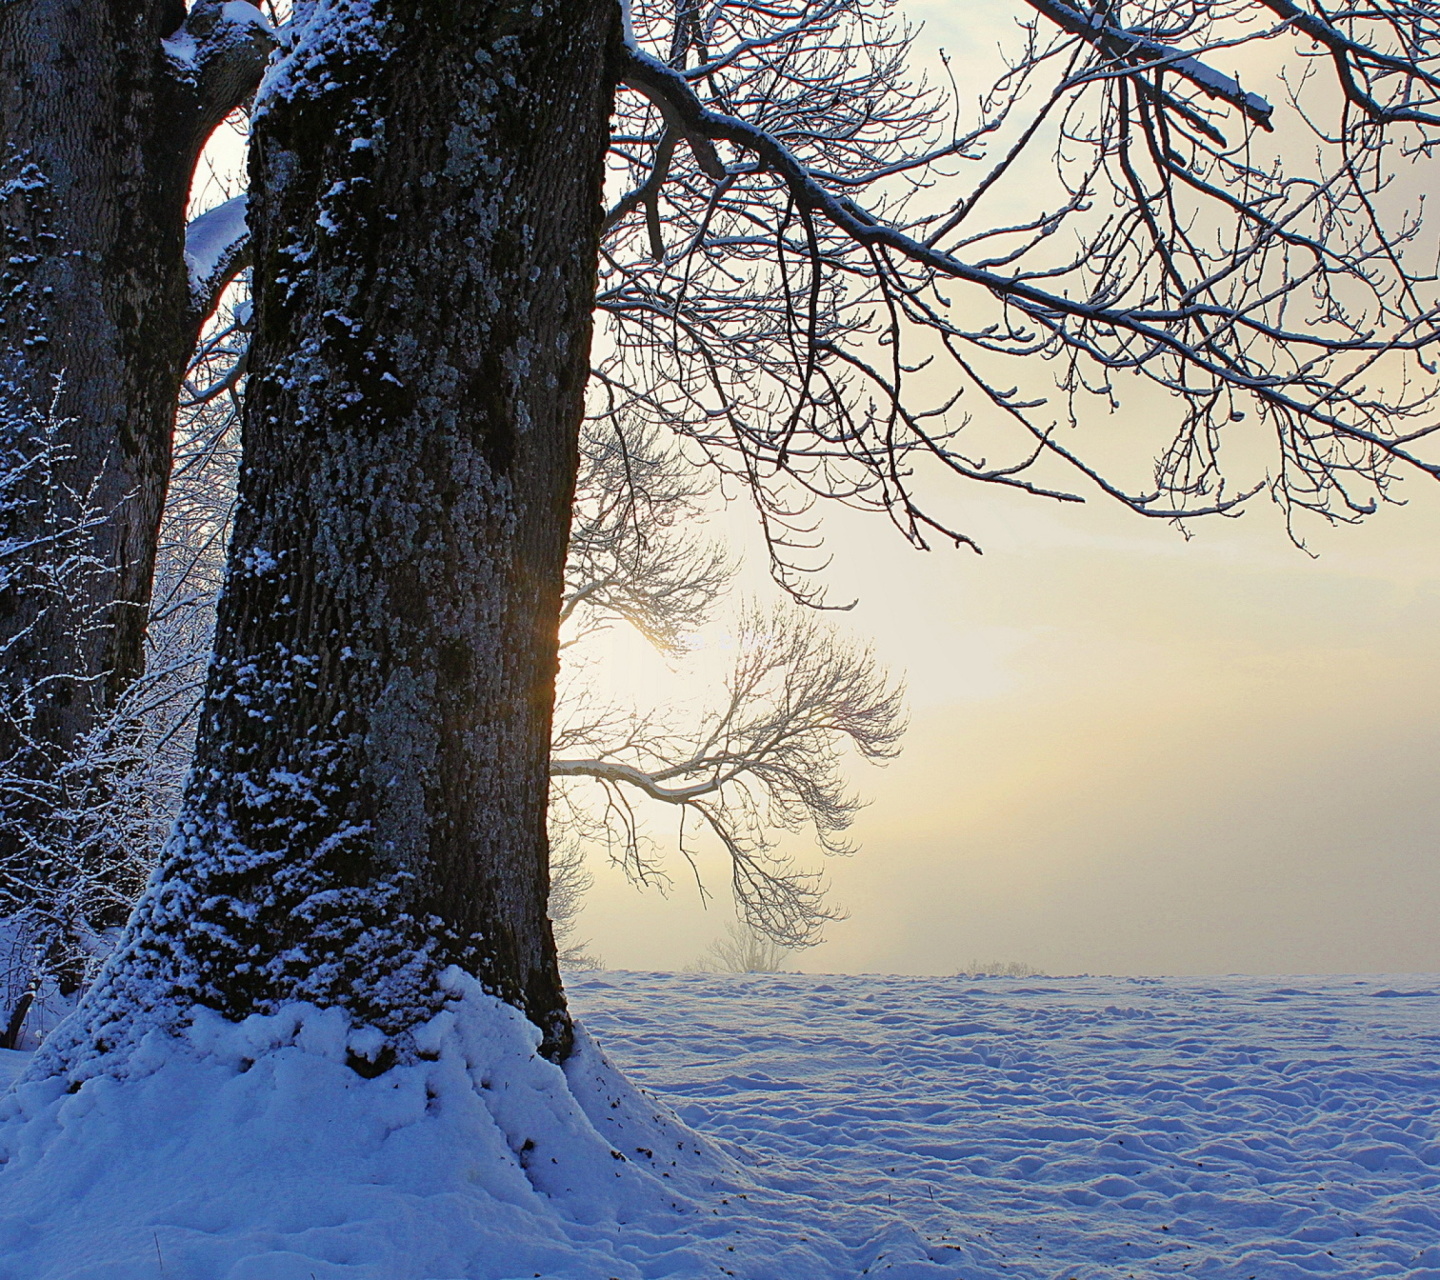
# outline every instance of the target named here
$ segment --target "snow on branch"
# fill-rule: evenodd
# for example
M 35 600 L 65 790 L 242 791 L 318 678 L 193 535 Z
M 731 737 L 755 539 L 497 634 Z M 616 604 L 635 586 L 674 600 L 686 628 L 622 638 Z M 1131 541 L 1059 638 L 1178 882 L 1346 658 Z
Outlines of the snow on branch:
M 186 226 L 185 255 L 190 287 L 191 317 L 197 327 L 214 312 L 222 292 L 249 263 L 250 245 L 247 221 L 247 195 L 241 193 L 195 218 Z
M 1216 70 L 1194 55 L 1175 50 L 1142 34 L 1115 26 L 1106 20 L 1105 10 L 1098 8 L 1088 11 L 1060 0 L 1025 0 L 1035 9 L 1063 30 L 1094 44 L 1109 60 L 1131 72 L 1142 69 L 1166 70 L 1199 88 L 1206 95 L 1234 107 L 1262 129 L 1272 130 L 1273 106 L 1261 96 L 1244 90 L 1237 80 Z
M 189 97 L 188 144 L 197 149 L 217 126 L 255 91 L 278 37 L 262 10 L 244 0 L 196 0 L 181 26 L 162 42 L 177 84 Z
M 649 97 L 665 99 L 686 129 L 715 140 L 729 141 L 756 153 L 767 167 L 784 176 L 797 200 L 825 216 L 861 246 L 889 248 L 920 264 L 952 278 L 975 284 L 1046 314 L 1098 321 L 1113 327 L 1131 330 L 1163 348 L 1182 345 L 1163 325 L 1204 313 L 1203 305 L 1179 309 L 1115 307 L 1096 300 L 1079 300 L 1040 288 L 1029 281 L 971 264 L 922 242 L 889 224 L 848 198 L 831 193 L 790 150 L 771 134 L 742 120 L 705 109 L 684 77 L 640 50 L 628 50 L 625 83 L 642 87 Z M 1259 329 L 1271 338 L 1302 344 L 1321 341 L 1302 331 L 1281 330 L 1242 314 L 1234 322 Z M 1361 334 L 1343 344 L 1353 349 L 1379 351 L 1396 345 Z M 1207 361 L 1206 371 L 1233 378 L 1233 372 Z

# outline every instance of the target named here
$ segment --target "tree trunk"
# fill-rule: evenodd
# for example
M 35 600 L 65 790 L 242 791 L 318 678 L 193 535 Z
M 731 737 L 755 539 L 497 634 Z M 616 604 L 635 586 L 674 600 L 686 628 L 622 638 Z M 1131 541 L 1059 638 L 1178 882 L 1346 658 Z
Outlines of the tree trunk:
M 257 84 L 271 40 L 258 12 L 205 0 L 187 18 L 182 0 L 11 0 L 0 4 L 0 509 L 0 773 L 0 918 L 30 907 L 42 881 L 61 882 L 74 868 L 44 862 L 56 852 L 44 833 L 49 813 L 63 801 L 64 767 L 106 720 L 119 695 L 142 669 L 144 633 L 178 389 L 201 322 L 184 257 L 185 214 L 194 164 L 208 134 Z
M 445 1002 L 439 971 L 458 964 L 541 1027 L 545 1053 L 563 1058 L 571 1037 L 546 909 L 548 756 L 560 599 L 586 377 L 618 10 L 612 0 L 437 0 L 355 6 L 318 3 L 300 23 L 294 53 L 260 107 L 253 137 L 251 188 L 255 313 L 239 503 L 195 765 L 169 856 L 94 1000 L 102 1044 L 122 1034 L 104 1020 L 143 1005 L 164 1021 L 198 1002 L 235 1019 L 296 999 L 343 1008 L 388 1038 L 357 1070 L 378 1070 L 407 1050 L 406 1031 Z

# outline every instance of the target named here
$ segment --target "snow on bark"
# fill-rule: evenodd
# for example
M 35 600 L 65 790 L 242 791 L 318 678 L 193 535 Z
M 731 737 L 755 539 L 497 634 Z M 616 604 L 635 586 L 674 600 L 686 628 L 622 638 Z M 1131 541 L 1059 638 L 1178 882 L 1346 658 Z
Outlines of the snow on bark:
M 332 78 L 332 72 L 359 57 L 384 57 L 385 48 L 381 37 L 385 24 L 385 9 L 373 0 L 310 0 L 286 30 L 285 55 L 271 63 L 258 89 L 252 111 L 252 121 L 258 121 L 273 103 L 291 101 L 297 93 L 327 86 L 338 89 L 341 83 Z
M 563 1058 L 571 1039 L 545 906 L 547 769 L 560 596 L 587 361 L 609 93 L 605 54 L 615 14 L 607 3 L 442 6 L 444 24 L 345 1 L 311 7 L 261 94 L 249 212 L 256 282 L 241 491 L 194 771 L 164 862 L 56 1068 L 80 1063 L 85 1045 L 136 1048 L 157 1025 L 180 1031 L 201 1008 L 238 1020 L 297 1001 L 337 1008 L 375 1034 L 351 1065 L 372 1075 L 421 1054 L 414 1032 L 449 1001 L 437 975 L 457 964 L 541 1026 L 546 1053 Z
M 199 131 L 206 136 L 253 89 L 269 54 L 275 47 L 279 36 L 259 8 L 243 0 L 196 0 L 182 25 L 159 42 L 176 83 L 191 93 Z

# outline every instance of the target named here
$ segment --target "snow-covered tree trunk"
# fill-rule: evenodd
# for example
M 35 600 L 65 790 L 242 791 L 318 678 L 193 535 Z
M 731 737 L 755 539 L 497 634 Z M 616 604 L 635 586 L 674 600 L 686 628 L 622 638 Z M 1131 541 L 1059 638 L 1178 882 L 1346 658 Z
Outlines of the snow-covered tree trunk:
M 188 14 L 179 0 L 13 0 L 0 6 L 0 470 L 9 476 L 0 503 L 0 762 L 8 781 L 0 801 L 0 867 L 43 859 L 38 831 L 57 802 L 58 776 L 143 666 L 143 640 L 178 388 L 206 308 L 205 281 L 192 281 L 185 254 L 185 213 L 194 164 L 209 133 L 256 85 L 271 41 L 263 17 L 249 5 L 202 0 Z M 0 883 L 0 917 L 22 907 L 44 875 L 32 867 L 21 888 Z
M 92 1000 L 90 1035 L 111 1043 L 138 1007 L 179 1018 L 195 1002 L 237 1018 L 296 999 L 341 1007 L 385 1036 L 354 1064 L 379 1070 L 407 1047 L 407 1031 L 445 1001 L 439 971 L 457 963 L 540 1026 L 549 1055 L 564 1057 L 571 1037 L 546 910 L 548 754 L 561 591 L 588 354 L 618 10 L 611 0 L 437 0 L 407 5 L 335 0 L 302 14 L 288 58 L 260 93 L 250 184 L 256 307 L 238 511 L 195 767 L 167 860 Z

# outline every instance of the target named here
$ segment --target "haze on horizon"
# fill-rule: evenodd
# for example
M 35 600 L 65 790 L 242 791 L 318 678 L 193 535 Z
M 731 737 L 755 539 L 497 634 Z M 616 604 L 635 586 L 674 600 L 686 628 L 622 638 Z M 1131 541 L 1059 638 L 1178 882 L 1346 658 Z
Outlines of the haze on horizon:
M 834 599 L 859 601 L 842 622 L 908 682 L 912 719 L 900 758 L 884 769 L 855 767 L 854 782 L 872 802 L 853 827 L 859 854 L 825 863 L 834 897 L 850 914 L 792 963 L 802 971 L 948 973 L 978 961 L 1018 959 L 1049 973 L 1147 974 L 1417 972 L 1440 970 L 1440 522 L 1440 487 L 1410 480 L 1395 490 L 1406 504 L 1386 507 L 1360 527 L 1297 526 L 1313 556 L 1289 543 L 1278 512 L 1258 501 L 1241 519 L 1194 521 L 1190 538 L 1091 495 L 1083 508 L 956 485 L 946 506 L 986 552 L 912 552 L 882 520 L 830 511 L 823 526 L 833 564 L 823 577 Z M 705 910 L 683 864 L 671 858 L 671 893 L 638 892 L 594 858 L 596 881 L 578 930 L 611 968 L 676 969 L 692 962 L 732 917 L 720 860 L 701 864 L 715 898 Z M 921 43 L 948 48 L 961 75 L 980 76 L 1014 9 L 998 0 L 965 8 L 911 0 L 905 9 L 928 24 Z M 618 680 L 648 688 L 653 659 L 620 645 L 611 660 Z M 1153 426 L 1138 400 L 1116 416 L 1122 430 Z M 745 541 L 750 525 L 739 503 L 719 523 Z M 748 586 L 765 590 L 754 553 Z

